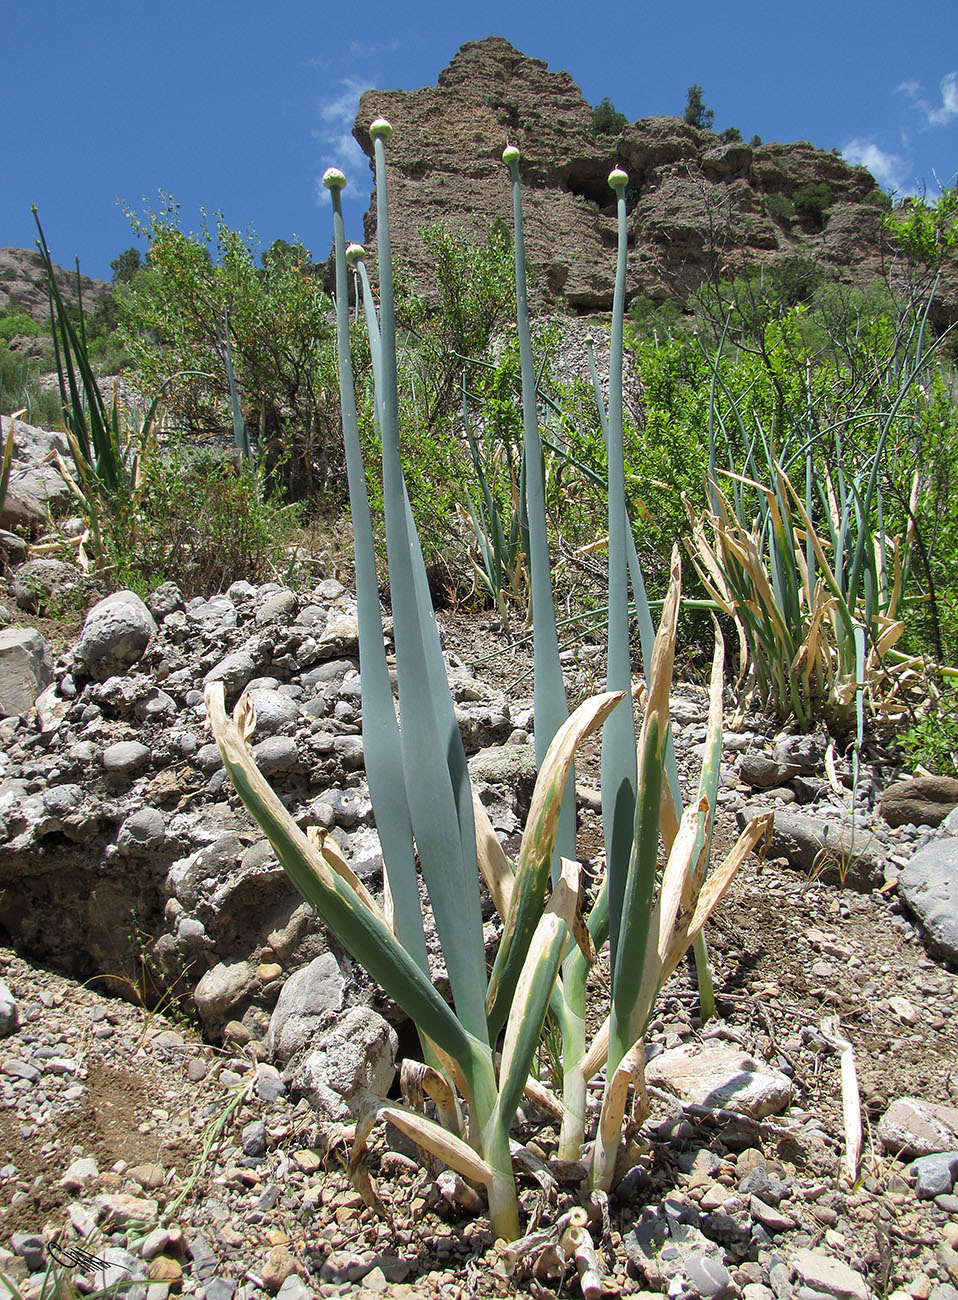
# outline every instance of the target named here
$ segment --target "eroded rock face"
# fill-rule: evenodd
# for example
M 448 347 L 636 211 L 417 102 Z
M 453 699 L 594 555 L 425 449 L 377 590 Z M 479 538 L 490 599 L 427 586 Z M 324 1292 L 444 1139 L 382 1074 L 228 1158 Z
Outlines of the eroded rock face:
M 98 975 L 112 991 L 131 997 L 139 984 L 144 998 L 158 1000 L 168 990 L 193 1001 L 204 1029 L 214 1038 L 237 1026 L 261 1042 L 271 1033 L 280 1060 L 301 1052 L 317 1027 L 316 1008 L 335 1016 L 370 996 L 370 981 L 331 947 L 326 930 L 295 889 L 261 832 L 237 800 L 206 726 L 203 680 L 222 680 L 233 698 L 248 685 L 259 721 L 251 739 L 259 762 L 300 827 L 319 826 L 332 837 L 375 895 L 382 889 L 383 861 L 364 776 L 354 597 L 329 578 L 301 595 L 276 585 L 233 584 L 229 592 L 193 603 L 169 586 L 151 599 L 155 615 L 128 593 L 119 593 L 92 609 L 78 644 L 45 670 L 52 678 L 35 709 L 16 710 L 5 723 L 0 765 L 0 925 L 20 951 L 87 979 Z M 447 655 L 466 750 L 506 740 L 514 726 L 506 696 L 480 683 L 461 662 Z M 296 988 L 319 971 L 321 989 L 306 987 L 304 1002 L 289 1010 Z
M 484 240 L 497 219 L 511 225 L 511 189 L 500 155 L 506 140 L 520 147 L 527 253 L 540 273 L 536 296 L 580 312 L 611 309 L 615 263 L 614 196 L 606 179 L 616 164 L 628 172 L 629 254 L 628 294 L 655 298 L 684 297 L 718 266 L 725 277 L 799 256 L 819 261 L 842 282 L 863 286 L 882 272 L 881 210 L 874 203 L 879 186 L 869 172 L 806 142 L 760 145 L 726 144 L 713 132 L 692 127 L 677 117 L 650 117 L 628 125 L 619 136 L 592 137 L 592 110 L 568 71 L 554 72 L 499 37 L 464 44 L 434 85 L 414 91 L 367 91 L 361 99 L 354 135 L 371 159 L 370 121 L 384 115 L 395 129 L 389 147 L 391 239 L 417 289 L 429 299 L 435 289 L 435 272 L 418 231 L 442 221 L 471 240 Z M 810 182 L 827 186 L 831 199 L 821 230 L 796 215 L 775 220 L 773 209 Z M 958 311 L 958 257 L 945 266 L 935 307 L 951 320 Z M 375 213 L 367 212 L 365 235 L 370 267 L 375 255 Z

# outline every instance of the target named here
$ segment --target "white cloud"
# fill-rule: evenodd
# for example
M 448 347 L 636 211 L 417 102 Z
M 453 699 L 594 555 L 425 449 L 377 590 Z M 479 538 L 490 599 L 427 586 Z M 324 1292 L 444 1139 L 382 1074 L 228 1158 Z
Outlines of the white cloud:
M 339 167 L 344 173 L 350 186 L 365 190 L 370 187 L 368 162 L 362 150 L 351 134 L 361 95 L 373 83 L 356 78 L 348 77 L 341 80 L 330 98 L 320 102 L 318 106 L 318 124 L 311 132 L 321 151 L 321 174 L 330 166 Z M 317 182 L 319 196 L 326 198 L 319 176 Z
M 900 190 L 906 167 L 904 160 L 897 155 L 883 150 L 873 142 L 857 137 L 843 146 L 841 151 L 844 158 L 853 165 L 864 165 L 884 189 Z
M 939 84 L 941 100 L 939 105 L 932 105 L 924 94 L 922 85 L 914 81 L 906 81 L 897 86 L 896 91 L 904 94 L 911 102 L 911 107 L 922 114 L 928 126 L 946 126 L 958 117 L 958 69 L 945 74 Z
M 953 71 L 945 75 L 940 82 L 940 89 L 942 101 L 941 107 L 933 109 L 928 113 L 928 120 L 931 125 L 946 125 L 958 116 L 958 71 Z

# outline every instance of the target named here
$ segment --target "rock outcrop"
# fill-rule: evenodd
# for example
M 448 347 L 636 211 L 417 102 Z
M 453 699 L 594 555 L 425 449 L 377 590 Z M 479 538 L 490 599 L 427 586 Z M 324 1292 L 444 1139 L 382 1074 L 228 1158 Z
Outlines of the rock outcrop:
M 864 285 L 884 270 L 880 205 L 885 201 L 872 174 L 806 142 L 763 144 L 729 143 L 676 117 L 647 117 L 628 126 L 617 136 L 593 136 L 591 108 L 568 72 L 553 72 L 500 37 L 464 44 L 435 85 L 411 92 L 372 90 L 363 94 L 353 134 L 372 158 L 368 126 L 373 117 L 384 115 L 395 127 L 389 150 L 392 243 L 413 283 L 429 298 L 435 287 L 434 269 L 418 232 L 442 220 L 471 239 L 483 239 L 497 219 L 511 224 L 510 186 L 500 153 L 507 142 L 521 148 L 527 254 L 538 270 L 538 296 L 577 313 L 611 309 L 615 258 L 614 197 L 606 178 L 616 164 L 629 173 L 629 295 L 662 300 L 685 296 L 718 267 L 724 276 L 801 257 L 811 259 L 841 282 Z M 943 276 L 938 295 L 952 316 L 958 313 L 958 260 Z M 792 201 L 808 185 L 817 185 L 825 207 L 822 216 Z M 369 209 L 365 234 L 371 264 L 375 247 L 375 214 Z
M 42 326 L 49 324 L 49 305 L 41 255 L 37 249 L 2 248 L 0 252 L 0 313 L 21 311 Z M 101 298 L 112 292 L 112 286 L 104 281 L 81 275 L 80 282 L 85 310 L 91 310 Z M 54 265 L 54 273 L 57 286 L 65 302 L 72 304 L 77 303 L 77 275 L 75 270 Z

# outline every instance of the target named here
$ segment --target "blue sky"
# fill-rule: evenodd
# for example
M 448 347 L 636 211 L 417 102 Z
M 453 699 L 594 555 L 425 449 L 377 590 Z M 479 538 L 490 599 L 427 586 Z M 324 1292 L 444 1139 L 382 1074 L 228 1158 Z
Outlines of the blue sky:
M 135 241 L 118 199 L 140 212 L 163 191 L 177 199 L 185 229 L 198 228 L 201 208 L 222 212 L 234 228 L 254 227 L 261 244 L 297 236 L 321 259 L 331 243 L 329 204 L 318 178 L 334 162 L 349 176 L 348 234 L 359 239 L 371 181 L 350 132 L 359 92 L 366 87 L 413 89 L 432 84 L 463 42 L 502 34 L 522 51 L 570 72 L 592 105 L 607 96 L 630 118 L 683 111 L 689 84 L 700 83 L 719 130 L 730 125 L 768 140 L 806 139 L 870 167 L 883 187 L 905 193 L 958 181 L 958 4 L 953 0 L 806 0 L 801 5 L 772 0 L 603 0 L 598 4 L 490 0 L 474 8 L 433 0 L 331 6 L 321 0 L 189 0 L 48 0 L 41 8 L 26 0 L 6 0 L 3 19 L 3 139 L 0 192 L 0 246 L 32 247 L 35 234 L 29 207 L 37 205 L 55 261 L 109 279 L 111 260 Z

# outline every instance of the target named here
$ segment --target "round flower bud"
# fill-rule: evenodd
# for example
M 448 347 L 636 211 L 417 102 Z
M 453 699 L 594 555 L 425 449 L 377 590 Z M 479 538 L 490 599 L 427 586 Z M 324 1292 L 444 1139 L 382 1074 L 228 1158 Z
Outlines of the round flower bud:
M 628 176 L 621 168 L 616 168 L 609 174 L 608 181 L 610 187 L 617 190 L 625 186 L 628 181 Z
M 505 164 L 510 167 L 520 159 L 520 150 L 514 145 L 509 145 L 503 150 L 502 159 Z
M 369 130 L 370 136 L 374 139 L 382 137 L 384 141 L 388 141 L 392 134 L 392 128 L 390 123 L 383 117 L 377 117 L 370 125 Z
M 592 335 L 587 335 L 584 340 L 585 344 L 588 346 L 594 345 L 594 339 Z
M 363 245 L 356 243 L 350 243 L 345 250 L 345 259 L 350 266 L 354 266 L 360 261 L 364 260 L 365 252 Z
M 326 170 L 323 176 L 323 184 L 331 190 L 340 190 L 344 188 L 346 184 L 346 178 L 343 172 L 339 168 L 331 167 Z

